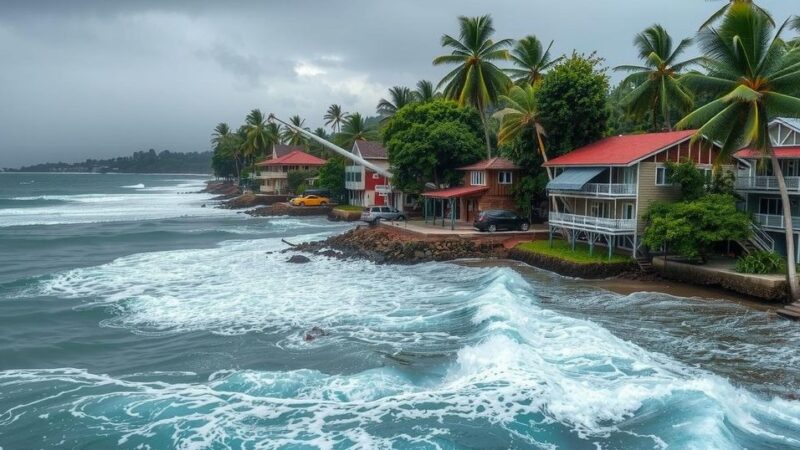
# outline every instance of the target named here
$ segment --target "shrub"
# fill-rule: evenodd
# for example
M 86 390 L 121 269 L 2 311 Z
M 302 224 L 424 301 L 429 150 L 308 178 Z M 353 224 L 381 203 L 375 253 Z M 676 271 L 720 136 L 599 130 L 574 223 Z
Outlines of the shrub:
M 784 273 L 786 269 L 784 258 L 773 252 L 763 251 L 759 251 L 746 255 L 738 260 L 735 268 L 738 273 L 758 274 L 765 274 Z

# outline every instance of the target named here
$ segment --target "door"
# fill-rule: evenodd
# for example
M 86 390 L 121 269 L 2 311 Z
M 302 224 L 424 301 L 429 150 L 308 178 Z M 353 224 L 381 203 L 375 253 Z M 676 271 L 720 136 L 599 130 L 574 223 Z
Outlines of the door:
M 625 219 L 629 220 L 634 219 L 635 213 L 635 205 L 632 203 L 627 203 L 623 205 L 623 219 Z

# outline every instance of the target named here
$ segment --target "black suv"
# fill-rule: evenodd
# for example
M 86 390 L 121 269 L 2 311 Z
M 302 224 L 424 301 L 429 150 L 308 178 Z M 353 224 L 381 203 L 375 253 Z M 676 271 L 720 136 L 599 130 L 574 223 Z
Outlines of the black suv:
M 521 217 L 513 211 L 503 210 L 489 210 L 482 211 L 474 222 L 473 226 L 480 231 L 485 231 L 494 232 L 500 230 L 516 230 L 527 231 L 530 226 L 529 220 Z

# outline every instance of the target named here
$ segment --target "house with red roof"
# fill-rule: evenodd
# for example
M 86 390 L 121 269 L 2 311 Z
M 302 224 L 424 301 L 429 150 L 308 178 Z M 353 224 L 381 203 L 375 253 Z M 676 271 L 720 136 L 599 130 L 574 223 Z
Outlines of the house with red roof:
M 580 241 L 586 242 L 593 250 L 595 243 L 606 247 L 610 255 L 615 249 L 630 251 L 635 257 L 645 225 L 643 217 L 654 202 L 678 200 L 680 193 L 679 187 L 670 183 L 665 163 L 691 161 L 701 169 L 710 173 L 719 156 L 719 146 L 690 141 L 696 130 L 688 130 L 647 134 L 612 136 L 552 159 L 543 165 L 552 169 L 556 175 L 547 185 L 547 192 L 551 200 L 549 216 L 550 235 L 561 234 L 573 243 Z
M 757 223 L 774 243 L 774 250 L 785 255 L 785 231 L 782 204 L 779 194 L 778 184 L 771 164 L 761 152 L 751 149 L 742 149 L 733 155 L 741 162 L 735 185 L 737 191 L 744 200 L 744 208 L 753 215 Z M 790 197 L 796 248 L 800 237 L 800 119 L 792 118 L 775 118 L 769 124 L 770 140 L 786 184 Z M 800 248 L 795 259 L 800 263 Z
M 402 210 L 401 206 L 395 205 L 395 197 L 402 197 L 402 194 L 393 191 L 389 181 L 386 177 L 352 161 L 348 161 L 345 171 L 345 188 L 347 192 L 347 197 L 349 205 L 366 206 L 373 206 L 392 205 Z M 350 152 L 374 164 L 380 168 L 389 169 L 389 163 L 386 149 L 379 142 L 359 140 L 355 142 Z
M 273 153 L 272 158 L 256 163 L 257 170 L 254 178 L 260 180 L 261 184 L 259 189 L 261 193 L 274 194 L 285 194 L 288 190 L 288 173 L 294 171 L 307 171 L 320 168 L 326 161 L 297 149 L 294 149 L 287 152 L 282 147 L 280 153 L 276 153 L 277 144 L 273 149 Z
M 514 184 L 520 180 L 520 168 L 511 161 L 501 157 L 494 157 L 457 169 L 464 172 L 464 181 L 462 186 L 425 192 L 421 195 L 426 199 L 426 216 L 432 214 L 437 215 L 452 223 L 456 220 L 467 222 L 472 222 L 481 211 L 496 209 L 517 210 L 513 198 Z

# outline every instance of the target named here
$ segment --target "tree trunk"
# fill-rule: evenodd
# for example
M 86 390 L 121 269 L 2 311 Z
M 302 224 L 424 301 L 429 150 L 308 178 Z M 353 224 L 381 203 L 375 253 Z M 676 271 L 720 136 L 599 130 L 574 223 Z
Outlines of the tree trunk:
M 769 156 L 773 170 L 774 175 L 778 183 L 782 205 L 784 222 L 786 246 L 787 270 L 787 282 L 789 286 L 790 294 L 790 302 L 795 301 L 800 297 L 800 286 L 798 286 L 798 281 L 796 269 L 796 259 L 793 225 L 793 220 L 791 210 L 791 205 L 785 181 L 777 158 L 768 143 L 767 152 Z
M 485 110 L 481 107 L 478 108 L 480 118 L 483 126 L 487 151 L 487 159 L 491 159 L 492 155 L 490 139 L 489 132 L 485 115 Z

